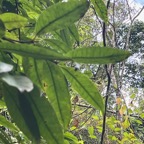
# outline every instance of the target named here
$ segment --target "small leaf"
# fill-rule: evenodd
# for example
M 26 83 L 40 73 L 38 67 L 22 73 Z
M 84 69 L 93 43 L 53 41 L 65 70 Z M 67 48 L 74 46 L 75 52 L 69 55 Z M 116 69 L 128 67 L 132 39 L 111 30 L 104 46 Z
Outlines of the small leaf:
M 94 133 L 94 128 L 95 127 L 92 126 L 88 127 L 88 131 L 89 135 L 93 135 Z
M 127 116 L 125 120 L 122 124 L 122 126 L 125 130 L 126 129 L 130 126 L 130 124 Z
M 106 64 L 119 62 L 125 59 L 129 56 L 130 56 L 130 53 L 127 51 L 122 50 L 114 48 L 104 47 L 92 47 L 88 48 L 79 48 L 75 50 L 70 51 L 65 55 L 71 58 L 72 59 L 77 62 L 90 64 L 90 63 L 94 64 L 92 63 L 102 64 Z
M 41 59 L 56 60 L 67 60 L 68 58 L 59 53 L 58 53 L 55 51 L 47 48 L 35 46 L 34 45 L 22 44 L 18 44 L 17 42 L 17 44 L 6 42 L 4 43 L 0 43 L 0 50 L 5 51 L 12 52 L 20 55 L 23 56 L 31 57 Z
M 78 20 L 84 15 L 87 10 L 89 6 L 89 4 L 87 0 L 74 0 L 72 1 L 64 2 L 60 2 L 56 4 L 49 7 L 48 8 L 47 10 L 43 11 L 41 15 L 40 15 L 38 20 L 36 24 L 35 31 L 36 35 L 42 34 L 42 33 L 50 31 L 55 31 L 59 29 L 62 29 L 72 24 Z
M 26 18 L 21 16 L 17 14 L 11 13 L 2 13 L 4 14 L 0 14 L 0 20 L 2 20 L 6 28 L 6 29 L 10 30 L 14 28 L 19 28 L 25 26 L 27 23 L 28 22 Z
M 4 116 L 0 115 L 0 125 L 5 127 L 13 131 L 18 131 L 18 130 L 12 122 L 10 122 L 7 120 L 6 119 Z
M 19 89 L 19 91 L 24 92 L 25 91 L 30 92 L 33 88 L 33 82 L 32 84 L 31 80 L 24 76 L 18 75 L 11 75 L 7 73 L 5 74 L 3 74 L 1 78 L 2 80 L 11 86 L 13 86 Z
M 2 62 L 0 62 L 0 73 L 3 73 L 12 71 L 13 67 L 12 65 Z
M 81 73 L 77 71 L 74 71 L 73 69 L 65 67 L 62 67 L 62 69 L 67 79 L 68 79 L 72 86 L 81 96 L 83 98 L 92 105 L 96 108 L 97 108 L 103 112 L 104 114 L 104 105 L 102 97 L 99 92 L 97 88 L 92 81 L 90 81 L 88 77 Z
M 105 22 L 107 23 L 108 22 L 107 9 L 107 8 L 103 0 L 91 0 L 92 4 L 93 3 L 95 10 L 100 18 Z
M 77 137 L 73 135 L 73 134 L 69 132 L 65 132 L 64 135 L 65 139 L 69 140 L 67 141 L 72 141 L 76 143 L 78 143 L 78 141 Z

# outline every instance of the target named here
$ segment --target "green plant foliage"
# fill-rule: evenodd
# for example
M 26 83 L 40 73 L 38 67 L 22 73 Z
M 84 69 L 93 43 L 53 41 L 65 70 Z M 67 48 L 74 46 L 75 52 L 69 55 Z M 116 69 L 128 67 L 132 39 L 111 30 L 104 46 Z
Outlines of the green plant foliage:
M 125 60 L 130 54 L 129 52 L 120 49 L 107 47 L 98 47 L 99 43 L 96 44 L 92 42 L 86 43 L 85 47 L 81 40 L 85 40 L 85 37 L 92 40 L 91 36 L 94 36 L 95 29 L 92 23 L 96 22 L 93 8 L 89 13 L 89 3 L 93 4 L 96 12 L 103 21 L 108 24 L 107 9 L 104 2 L 101 0 L 70 0 L 66 1 L 60 0 L 30 0 L 32 1 L 23 0 L 17 1 L 11 0 L 0 1 L 0 81 L 0 125 L 7 130 L 0 129 L 0 143 L 8 144 L 13 143 L 13 138 L 16 139 L 16 142 L 25 144 L 30 143 L 38 144 L 42 143 L 55 144 L 75 144 L 86 143 L 81 138 L 70 132 L 71 128 L 77 127 L 79 130 L 79 126 L 85 125 L 85 119 L 80 123 L 78 118 L 74 116 L 75 108 L 79 110 L 76 113 L 88 114 L 86 120 L 94 111 L 95 115 L 101 111 L 97 119 L 92 119 L 96 121 L 95 126 L 92 125 L 88 126 L 87 134 L 89 139 L 97 140 L 99 136 L 95 135 L 95 131 L 100 134 L 102 131 L 102 117 L 105 111 L 104 99 L 101 94 L 101 87 L 99 90 L 96 85 L 97 79 L 94 77 L 95 73 L 95 68 L 99 70 L 103 69 L 102 66 L 98 68 L 98 64 L 113 64 Z M 116 122 L 113 126 L 113 118 L 110 124 L 108 122 L 108 129 L 117 133 L 121 132 L 118 126 L 115 128 Z M 125 118 L 121 125 L 125 131 L 129 128 L 131 123 Z M 82 16 L 87 16 L 94 16 L 85 26 L 86 19 Z M 70 68 L 76 65 L 81 65 L 77 71 Z M 102 84 L 104 79 L 99 78 L 99 88 Z M 116 134 L 110 139 L 117 142 Z M 140 125 L 142 120 L 135 122 Z M 78 93 L 82 98 L 74 95 Z M 127 135 L 128 139 L 133 136 Z M 79 30 L 80 24 L 84 22 L 82 25 Z M 86 34 L 81 34 L 85 31 L 86 29 Z M 91 28 L 94 31 L 90 32 Z M 84 107 L 87 110 L 83 111 Z
M 53 31 L 56 30 L 61 29 L 72 24 L 78 20 L 84 15 L 87 10 L 89 6 L 89 4 L 86 0 L 82 0 L 78 1 L 77 0 L 73 0 L 73 1 L 64 2 L 60 2 L 54 5 L 50 6 L 47 10 L 43 11 L 41 15 L 40 15 L 38 20 L 36 24 L 35 31 L 36 35 L 38 35 L 49 31 Z
M 13 131 L 17 131 L 18 133 L 18 128 L 12 123 L 7 120 L 6 119 L 5 117 L 0 115 L 0 125 L 5 127 L 8 128 Z
M 62 69 L 66 77 L 71 84 L 74 89 L 79 93 L 82 98 L 83 98 L 92 105 L 96 108 L 97 108 L 102 111 L 103 114 L 104 112 L 104 107 L 103 100 L 98 90 L 94 84 L 89 79 L 87 76 L 77 71 L 74 71 L 73 69 L 65 67 L 62 67 Z
M 6 28 L 6 29 L 11 30 L 11 29 L 24 27 L 27 23 L 28 22 L 26 18 L 16 14 L 12 13 L 2 13 L 4 14 L 0 14 L 0 21 L 1 19 L 4 24 Z
M 57 115 L 60 122 L 61 122 L 65 129 L 67 129 L 68 126 L 71 118 L 71 109 L 70 98 L 68 90 L 68 85 L 66 80 L 60 68 L 55 64 L 49 61 L 41 61 L 30 59 L 24 59 L 24 61 L 23 63 L 26 74 L 34 81 L 34 83 L 38 84 L 40 83 L 42 88 L 47 95 L 49 100 L 55 111 Z
M 7 51 L 12 52 L 18 54 L 22 56 L 26 56 L 35 58 L 40 59 L 54 60 L 58 59 L 56 60 L 66 60 L 67 58 L 61 54 L 56 52 L 56 51 L 53 50 L 48 48 L 35 46 L 26 44 L 15 44 L 7 42 L 3 42 L 5 43 L 0 43 L 0 49 L 3 51 Z
M 92 4 L 93 3 L 95 10 L 98 15 L 103 21 L 107 23 L 108 21 L 107 8 L 103 0 L 91 0 Z
M 125 59 L 129 56 L 130 56 L 130 53 L 127 51 L 117 49 L 106 47 L 105 48 L 101 47 L 91 47 L 89 48 L 79 48 L 75 50 L 73 50 L 67 53 L 66 56 L 70 57 L 73 60 L 77 62 L 84 63 L 106 64 L 110 63 L 114 63 L 119 62 Z
M 80 38 L 79 40 L 79 35 L 77 27 L 73 24 L 74 25 L 69 26 L 69 28 L 68 28 L 73 38 L 75 39 L 78 44 L 79 44 Z
M 35 143 L 39 143 L 40 141 L 40 136 L 41 136 L 48 142 L 46 143 L 61 144 L 63 143 L 63 134 L 61 126 L 59 123 L 54 111 L 48 101 L 45 97 L 40 97 L 40 93 L 38 89 L 35 87 L 32 92 L 28 93 L 27 92 L 21 93 L 16 89 L 11 87 L 9 87 L 6 85 L 4 85 L 5 89 L 4 94 L 5 92 L 5 98 L 7 106 L 9 110 L 10 114 L 13 118 L 14 121 L 24 133 L 27 137 Z M 11 94 L 12 92 L 12 96 Z
M 67 44 L 59 40 L 55 39 L 46 39 L 43 41 L 46 41 L 49 46 L 53 49 L 54 49 L 59 52 L 64 54 L 65 53 L 66 53 L 71 50 L 71 48 L 67 46 Z

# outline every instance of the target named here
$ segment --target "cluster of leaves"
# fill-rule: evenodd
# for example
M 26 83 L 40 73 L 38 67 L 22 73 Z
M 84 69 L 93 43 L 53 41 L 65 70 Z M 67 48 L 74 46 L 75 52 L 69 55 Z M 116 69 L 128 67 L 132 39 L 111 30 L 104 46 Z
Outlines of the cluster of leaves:
M 0 58 L 1 92 L 2 94 L 1 103 L 5 103 L 12 120 L 18 127 L 9 122 L 2 117 L 0 120 L 2 125 L 18 133 L 18 128 L 23 132 L 28 139 L 24 142 L 28 144 L 31 140 L 34 143 L 42 143 L 42 139 L 45 143 L 58 144 L 69 143 L 70 141 L 77 142 L 77 139 L 71 134 L 67 132 L 71 117 L 71 99 L 69 91 L 70 86 L 74 88 L 79 94 L 79 95 L 95 108 L 99 110 L 104 114 L 105 113 L 103 99 L 96 85 L 85 75 L 72 69 L 69 65 L 75 62 L 87 64 L 106 64 L 119 62 L 127 58 L 130 54 L 129 52 L 108 47 L 82 47 L 80 44 L 78 30 L 75 23 L 82 18 L 89 8 L 90 3 L 86 0 L 74 0 L 66 2 L 59 0 L 49 1 L 43 0 L 39 1 L 35 0 L 30 1 L 22 0 L 18 1 L 8 0 L 2 0 L 0 10 L 1 11 L 0 18 Z M 91 0 L 91 2 L 94 6 L 97 13 L 101 19 L 107 23 L 108 20 L 106 6 L 102 0 Z M 0 139 L 2 143 L 8 143 L 5 135 L 1 131 Z M 45 92 L 46 96 L 43 96 Z

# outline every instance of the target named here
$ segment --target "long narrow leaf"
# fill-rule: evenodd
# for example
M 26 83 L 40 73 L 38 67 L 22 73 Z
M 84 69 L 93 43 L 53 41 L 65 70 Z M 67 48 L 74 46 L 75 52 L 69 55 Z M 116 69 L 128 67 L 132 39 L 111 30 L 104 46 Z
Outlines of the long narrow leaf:
M 16 124 L 29 139 L 30 137 L 30 140 L 36 143 L 39 143 L 40 139 L 40 134 L 38 126 L 37 121 L 33 113 L 33 111 L 31 105 L 28 101 L 26 97 L 25 93 L 21 93 L 15 88 L 8 86 L 5 83 L 4 88 L 4 96 L 6 104 L 8 108 L 8 110 L 12 118 Z
M 93 3 L 95 10 L 98 15 L 103 21 L 107 23 L 108 22 L 107 9 L 107 8 L 103 0 L 91 0 L 92 4 Z
M 64 127 L 66 129 L 70 121 L 71 115 L 71 111 L 70 97 L 69 95 L 67 83 L 65 78 L 59 67 L 53 63 L 49 62 L 31 59 L 30 58 L 26 60 L 26 57 L 23 62 L 24 69 L 27 75 L 32 79 L 34 83 L 38 84 L 46 93 L 48 96 L 49 100 L 51 103 L 60 121 Z
M 45 40 L 48 44 L 48 45 L 52 47 L 52 49 L 54 49 L 59 52 L 64 53 L 66 53 L 72 49 L 68 47 L 68 45 L 63 42 L 56 39 L 45 39 Z
M 71 51 L 66 54 L 66 56 L 70 57 L 73 60 L 77 62 L 83 63 L 106 64 L 119 62 L 124 60 L 130 56 L 130 52 L 114 48 L 110 48 L 106 47 L 107 48 L 99 47 L 92 47 L 88 48 L 81 48 L 74 50 Z
M 42 33 L 50 31 L 54 31 L 60 29 L 62 29 L 70 25 L 78 20 L 84 15 L 87 10 L 89 6 L 89 4 L 87 0 L 74 0 L 72 1 L 64 2 L 60 2 L 56 4 L 51 6 L 40 15 L 38 20 L 36 24 L 35 31 L 36 35 L 42 34 Z
M 0 43 L 0 50 L 5 51 L 6 51 L 18 54 L 22 56 L 24 56 L 36 58 L 41 59 L 56 60 L 65 60 L 68 58 L 62 55 L 63 54 L 58 53 L 55 51 L 47 48 L 35 46 L 34 45 L 22 44 L 15 44 L 7 42 L 3 43 Z
M 5 127 L 13 131 L 18 131 L 18 128 L 11 122 L 10 122 L 7 120 L 6 119 L 4 116 L 0 115 L 0 125 Z
M 63 135 L 63 133 L 61 125 L 60 125 L 55 113 L 53 109 L 46 98 L 47 97 L 40 97 L 40 93 L 37 87 L 34 87 L 33 91 L 29 93 L 25 92 L 24 93 L 20 93 L 17 89 L 10 87 L 9 87 L 5 85 L 5 88 L 7 88 L 7 92 L 5 89 L 5 100 L 10 114 L 15 122 L 19 127 L 25 134 L 27 136 L 35 143 L 39 143 L 40 139 L 40 135 L 41 136 L 48 142 L 46 143 L 58 144 L 62 144 L 64 140 Z
M 97 88 L 94 84 L 94 83 L 91 82 L 88 77 L 81 73 L 77 71 L 74 71 L 73 69 L 65 67 L 62 67 L 62 69 L 66 77 L 69 81 L 74 89 L 79 93 L 81 97 L 85 99 L 85 100 L 96 108 L 97 108 L 103 112 L 104 112 L 104 106 L 102 97 L 99 92 Z

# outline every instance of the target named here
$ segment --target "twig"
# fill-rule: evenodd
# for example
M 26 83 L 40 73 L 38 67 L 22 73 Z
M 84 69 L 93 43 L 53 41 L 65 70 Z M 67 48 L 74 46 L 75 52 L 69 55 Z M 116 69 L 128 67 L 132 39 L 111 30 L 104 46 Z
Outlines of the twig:
M 106 94 L 105 105 L 105 111 L 103 117 L 103 126 L 101 138 L 100 144 L 103 144 L 105 132 L 106 124 L 106 118 L 107 112 L 106 114 L 108 101 L 109 96 L 109 92 L 111 80 L 110 75 L 108 71 L 107 65 L 105 65 L 105 68 L 108 80 L 107 90 Z M 102 31 L 103 43 L 104 47 L 106 47 L 106 25 L 104 21 L 103 23 L 103 33 Z M 108 0 L 107 3 L 107 9 L 108 9 L 110 2 L 110 0 Z

